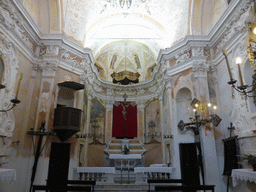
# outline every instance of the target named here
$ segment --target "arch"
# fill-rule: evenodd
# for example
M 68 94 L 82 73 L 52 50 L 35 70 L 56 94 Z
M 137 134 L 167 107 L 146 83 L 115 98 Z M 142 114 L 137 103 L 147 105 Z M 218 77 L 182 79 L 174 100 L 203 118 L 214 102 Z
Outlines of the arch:
M 211 30 L 220 17 L 228 6 L 228 2 L 225 0 L 193 0 L 193 2 L 191 14 L 192 15 L 191 20 L 191 34 L 196 35 L 207 35 Z

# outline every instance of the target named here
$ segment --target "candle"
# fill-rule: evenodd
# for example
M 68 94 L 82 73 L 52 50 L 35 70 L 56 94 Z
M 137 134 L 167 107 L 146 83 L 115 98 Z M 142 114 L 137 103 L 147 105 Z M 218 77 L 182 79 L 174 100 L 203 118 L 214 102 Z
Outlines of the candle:
M 227 65 L 230 78 L 231 81 L 233 81 L 233 79 L 230 66 L 229 61 L 227 56 L 227 52 L 225 48 L 223 48 L 223 53 L 226 59 L 226 61 Z
M 238 64 L 239 75 L 241 87 L 244 86 L 242 76 L 240 64 Z
M 18 97 L 18 93 L 19 91 L 20 85 L 23 75 L 22 73 L 19 73 L 18 77 L 18 81 L 16 89 L 15 98 L 16 101 Z

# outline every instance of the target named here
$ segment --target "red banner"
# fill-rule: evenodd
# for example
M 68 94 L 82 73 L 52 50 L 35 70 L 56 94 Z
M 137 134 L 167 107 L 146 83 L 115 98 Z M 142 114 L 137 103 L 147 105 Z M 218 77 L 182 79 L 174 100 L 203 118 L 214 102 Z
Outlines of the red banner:
M 113 120 L 112 133 L 112 137 L 124 137 L 124 118 L 122 113 L 123 109 L 123 107 L 122 105 L 116 106 L 114 104 L 113 109 Z M 133 106 L 129 105 L 127 108 L 127 113 L 126 117 L 127 121 L 126 122 L 127 124 L 126 129 L 127 137 L 137 137 L 137 106 Z M 121 104 L 123 103 L 121 102 L 120 102 Z

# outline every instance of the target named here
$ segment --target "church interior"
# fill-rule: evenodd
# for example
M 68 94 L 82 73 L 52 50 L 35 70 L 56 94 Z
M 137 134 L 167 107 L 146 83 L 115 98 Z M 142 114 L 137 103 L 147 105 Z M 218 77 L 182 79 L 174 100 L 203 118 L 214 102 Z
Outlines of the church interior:
M 247 192 L 256 191 L 256 4 L 255 0 L 0 0 L 0 192 L 60 191 L 133 192 L 186 190 L 190 191 Z

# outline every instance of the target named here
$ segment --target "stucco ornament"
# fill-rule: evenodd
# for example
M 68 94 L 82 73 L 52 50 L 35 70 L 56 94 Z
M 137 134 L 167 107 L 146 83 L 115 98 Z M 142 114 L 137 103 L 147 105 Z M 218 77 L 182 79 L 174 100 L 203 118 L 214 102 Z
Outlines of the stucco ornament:
M 0 92 L 0 109 L 6 109 L 11 104 L 10 100 L 14 98 L 16 82 L 16 76 L 18 72 L 18 67 L 17 52 L 16 48 L 13 44 L 13 43 L 9 41 L 7 37 L 1 34 L 0 35 L 0 55 L 2 55 L 5 68 L 3 82 L 2 82 L 6 87 L 5 89 L 1 89 Z M 15 125 L 15 121 L 12 110 L 5 113 L 1 113 L 0 124 L 3 126 L 0 126 L 0 136 L 6 136 L 11 137 Z
M 248 27 L 248 19 L 250 15 L 251 9 L 253 4 L 253 0 L 248 0 L 244 5 L 233 18 L 228 24 L 226 27 L 226 31 L 222 38 L 217 46 L 217 51 L 220 51 L 228 41 L 229 39 L 235 35 L 237 35 L 237 33 L 246 32 Z
M 180 63 L 182 63 L 190 58 L 191 56 L 189 51 L 185 51 L 181 53 L 176 55 L 175 56 L 176 61 L 175 64 L 176 65 Z
M 21 38 L 26 45 L 32 50 L 34 45 L 34 41 L 29 37 L 29 35 L 25 29 L 21 18 L 19 18 L 19 14 L 15 11 L 15 9 L 12 4 L 8 3 L 10 2 L 6 0 L 2 0 L 0 3 L 0 23 L 2 23 L 8 30 L 15 31 L 17 35 Z

